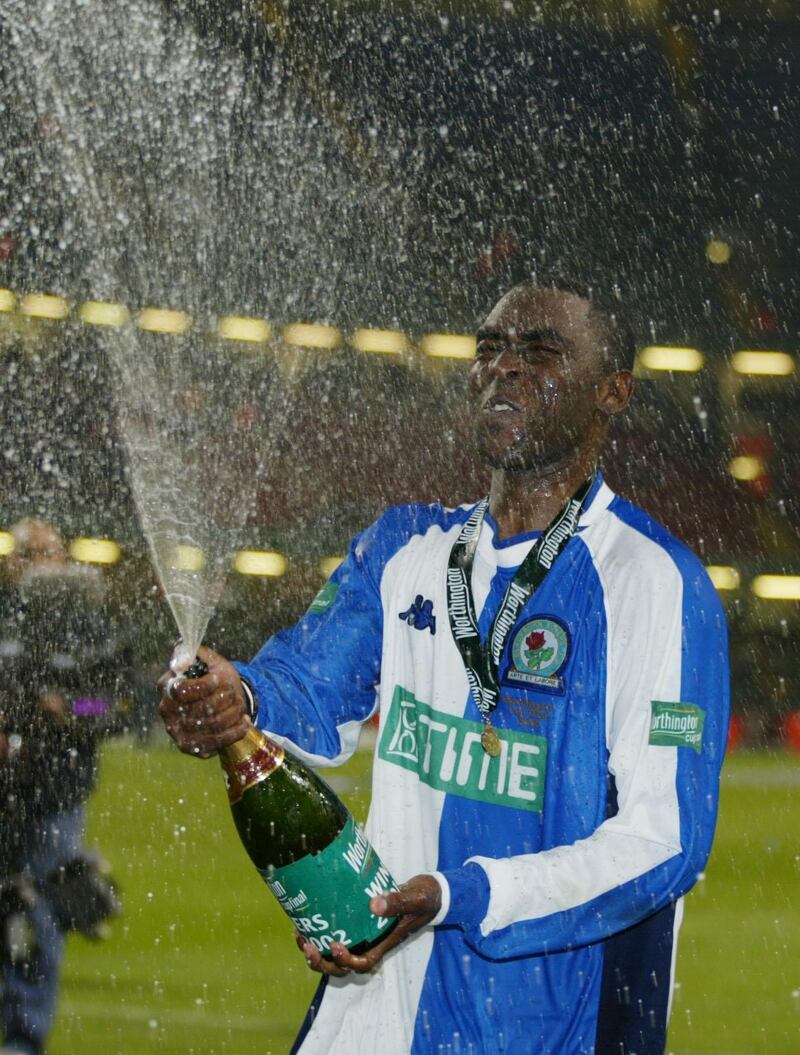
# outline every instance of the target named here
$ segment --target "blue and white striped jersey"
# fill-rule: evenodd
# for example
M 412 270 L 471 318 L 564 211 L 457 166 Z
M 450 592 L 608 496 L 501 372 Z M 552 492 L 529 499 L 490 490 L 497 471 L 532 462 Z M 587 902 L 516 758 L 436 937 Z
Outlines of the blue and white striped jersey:
M 727 624 L 715 591 L 698 559 L 645 513 L 617 496 L 598 478 L 576 533 L 518 619 L 500 661 L 500 700 L 492 721 L 503 739 L 501 754 L 491 759 L 480 747 L 481 723 L 448 622 L 445 573 L 451 547 L 472 509 L 416 505 L 391 508 L 352 543 L 349 554 L 298 625 L 273 637 L 250 664 L 238 665 L 258 698 L 258 724 L 312 765 L 338 765 L 355 750 L 360 725 L 378 710 L 380 715 L 367 834 L 398 882 L 427 871 L 440 876 L 444 905 L 436 921 L 386 956 L 378 972 L 323 981 L 295 1049 L 303 1053 L 364 1055 L 529 1053 L 563 1055 L 661 1055 L 664 1047 L 681 900 L 708 858 L 716 820 L 719 778 L 728 722 Z M 510 579 L 537 535 L 499 541 L 489 514 L 480 533 L 473 569 L 473 594 L 484 638 Z

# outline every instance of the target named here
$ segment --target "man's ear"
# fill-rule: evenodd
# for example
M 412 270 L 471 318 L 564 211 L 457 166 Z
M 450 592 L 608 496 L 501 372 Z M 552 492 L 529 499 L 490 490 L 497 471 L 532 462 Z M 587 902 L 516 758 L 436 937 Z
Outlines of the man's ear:
M 634 381 L 632 373 L 626 370 L 619 370 L 605 376 L 597 387 L 597 406 L 599 411 L 606 416 L 610 417 L 623 411 L 630 400 L 634 387 Z

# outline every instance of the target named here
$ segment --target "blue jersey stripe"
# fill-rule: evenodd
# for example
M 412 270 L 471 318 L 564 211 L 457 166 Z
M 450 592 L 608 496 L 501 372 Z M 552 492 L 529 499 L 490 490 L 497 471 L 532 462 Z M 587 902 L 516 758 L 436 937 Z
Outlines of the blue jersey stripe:
M 654 915 L 626 930 L 609 938 L 604 944 L 604 960 L 594 1055 L 661 1055 L 665 1052 L 675 923 L 675 905 L 671 904 Z

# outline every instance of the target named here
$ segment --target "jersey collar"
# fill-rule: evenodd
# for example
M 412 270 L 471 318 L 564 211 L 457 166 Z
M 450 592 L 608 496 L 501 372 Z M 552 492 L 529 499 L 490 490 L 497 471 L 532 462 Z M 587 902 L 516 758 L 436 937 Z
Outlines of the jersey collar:
M 541 532 L 537 531 L 523 533 L 504 540 L 497 540 L 497 527 L 491 513 L 487 510 L 481 530 L 476 553 L 476 557 L 496 567 L 517 567 L 522 561 Z M 597 521 L 613 500 L 615 495 L 605 482 L 599 469 L 596 481 L 587 498 L 588 505 L 579 522 L 578 532 L 590 526 Z
M 587 506 L 579 522 L 579 531 L 595 523 L 609 506 L 615 497 L 614 492 L 608 487 L 600 470 L 598 469 L 595 483 L 587 499 Z

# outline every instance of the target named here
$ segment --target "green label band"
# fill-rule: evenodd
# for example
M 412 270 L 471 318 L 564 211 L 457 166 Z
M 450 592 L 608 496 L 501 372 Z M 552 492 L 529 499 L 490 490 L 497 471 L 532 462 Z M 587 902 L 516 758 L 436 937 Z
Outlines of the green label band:
M 336 941 L 348 947 L 377 940 L 390 927 L 393 917 L 377 917 L 369 911 L 369 899 L 398 889 L 393 879 L 351 816 L 345 826 L 332 842 L 318 854 L 310 854 L 284 867 L 260 870 L 263 878 L 299 932 L 324 954 L 328 954 L 331 944 Z

